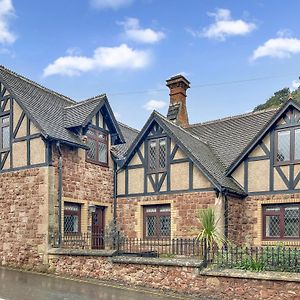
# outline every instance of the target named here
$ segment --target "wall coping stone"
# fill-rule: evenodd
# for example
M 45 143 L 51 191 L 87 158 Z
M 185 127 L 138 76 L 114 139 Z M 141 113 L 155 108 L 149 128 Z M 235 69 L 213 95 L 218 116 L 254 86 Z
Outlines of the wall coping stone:
M 265 271 L 263 272 L 253 272 L 244 270 L 232 269 L 207 268 L 207 269 L 200 270 L 199 275 L 207 276 L 222 277 L 227 277 L 244 279 L 267 280 L 278 281 L 295 282 L 299 282 L 300 284 L 300 273 L 282 272 Z
M 51 255 L 57 255 L 76 256 L 92 256 L 107 257 L 111 257 L 115 255 L 116 255 L 117 250 L 96 250 L 78 249 L 74 249 L 56 248 L 52 248 L 48 250 L 48 254 Z
M 154 258 L 145 257 L 119 256 L 115 256 L 111 258 L 112 263 L 125 264 L 130 264 L 149 265 L 170 266 L 188 267 L 197 268 L 202 268 L 203 266 L 203 261 L 197 259 L 171 258 L 160 258 L 152 257 Z

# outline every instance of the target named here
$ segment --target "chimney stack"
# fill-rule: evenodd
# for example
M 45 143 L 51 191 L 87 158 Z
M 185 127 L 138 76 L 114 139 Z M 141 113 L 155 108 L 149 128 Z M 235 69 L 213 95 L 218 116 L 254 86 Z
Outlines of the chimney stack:
M 167 87 L 169 87 L 170 91 L 170 102 L 167 117 L 169 120 L 183 127 L 189 127 L 188 115 L 186 105 L 186 90 L 190 87 L 190 83 L 184 76 L 180 75 L 176 75 L 167 80 L 166 83 Z

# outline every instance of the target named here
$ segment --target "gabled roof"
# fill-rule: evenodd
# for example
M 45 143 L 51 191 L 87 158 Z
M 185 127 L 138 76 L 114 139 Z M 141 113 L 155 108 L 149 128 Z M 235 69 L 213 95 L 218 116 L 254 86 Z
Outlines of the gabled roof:
M 112 147 L 112 153 L 119 159 L 124 159 L 126 156 L 126 154 L 131 145 L 136 138 L 139 133 L 139 131 L 120 122 L 118 122 L 119 126 L 125 140 L 125 143 L 116 145 Z
M 244 191 L 230 178 L 225 176 L 225 168 L 209 146 L 202 140 L 198 137 L 195 136 L 181 127 L 171 122 L 166 118 L 157 112 L 154 111 L 128 151 L 126 161 L 125 159 L 124 166 L 128 163 L 135 151 L 154 122 L 157 122 L 165 131 L 182 149 L 187 155 L 204 174 L 213 185 L 215 187 L 219 190 L 227 189 L 228 191 L 244 195 Z
M 225 167 L 229 168 L 231 165 L 253 139 L 273 118 L 278 110 L 279 109 L 271 109 L 258 112 L 254 112 L 221 119 L 198 124 L 191 125 L 191 126 L 185 129 L 194 135 L 202 138 L 211 148 Z
M 271 128 L 281 117 L 290 107 L 293 107 L 299 111 L 300 111 L 300 104 L 292 100 L 288 100 L 287 102 L 282 105 L 279 109 L 276 109 L 273 115 L 265 125 L 265 126 L 261 128 L 253 138 L 244 148 L 240 155 L 235 158 L 237 159 L 234 160 L 226 173 L 226 175 L 230 175 L 240 163 L 254 148 L 257 144 L 265 135 Z
M 74 120 L 73 114 L 79 118 L 79 122 L 81 123 L 82 119 L 87 120 L 91 112 L 97 105 L 101 105 L 98 97 L 94 101 L 90 99 L 77 104 L 77 102 L 69 98 L 44 87 L 0 65 L 0 79 L 21 107 L 41 132 L 45 138 L 59 140 L 72 145 L 85 148 L 88 148 L 81 140 L 79 136 L 69 129 L 65 128 L 65 110 L 67 113 L 66 122 L 70 125 Z M 123 138 L 114 116 L 112 121 L 115 125 L 116 131 L 120 136 L 119 140 L 122 142 Z M 109 106 L 107 99 L 107 110 L 113 115 Z M 83 116 L 79 115 L 82 111 Z M 68 110 L 67 107 L 73 109 Z
M 87 123 L 87 121 L 89 118 L 93 113 L 95 109 L 102 107 L 105 101 L 106 96 L 104 94 L 78 103 L 64 108 L 64 126 L 67 128 L 71 128 L 81 126 Z
M 125 143 L 125 140 L 117 122 L 111 109 L 107 98 L 105 94 L 103 94 L 83 101 L 71 106 L 64 108 L 64 126 L 67 128 L 81 127 L 85 127 L 92 119 L 99 110 L 106 113 L 110 118 L 105 121 L 109 121 L 107 125 L 110 127 L 112 133 L 117 133 L 118 137 L 118 143 Z

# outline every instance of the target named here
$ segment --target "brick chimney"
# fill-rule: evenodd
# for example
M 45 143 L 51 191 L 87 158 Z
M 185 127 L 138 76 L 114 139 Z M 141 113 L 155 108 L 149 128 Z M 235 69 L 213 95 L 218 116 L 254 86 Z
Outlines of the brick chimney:
M 176 75 L 167 80 L 166 83 L 167 87 L 169 87 L 170 91 L 170 102 L 168 111 L 167 118 L 173 122 L 183 127 L 189 127 L 188 115 L 186 105 L 186 90 L 190 87 L 190 83 L 184 76 L 180 75 Z

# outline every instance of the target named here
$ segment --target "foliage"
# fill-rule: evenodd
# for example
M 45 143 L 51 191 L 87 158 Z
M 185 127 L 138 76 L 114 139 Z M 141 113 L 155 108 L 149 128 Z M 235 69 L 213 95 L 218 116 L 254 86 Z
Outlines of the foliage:
M 282 244 L 277 244 L 279 245 L 268 247 L 256 247 L 236 246 L 223 248 L 218 250 L 218 253 L 214 257 L 214 263 L 220 266 L 220 267 L 231 268 L 246 270 L 258 272 L 265 271 L 294 272 L 300 272 L 300 249 L 284 247 Z
M 267 100 L 264 104 L 261 104 L 254 108 L 254 111 L 258 111 L 266 109 L 276 108 L 280 106 L 288 100 L 290 96 L 296 101 L 300 103 L 300 86 L 299 88 L 292 92 L 291 92 L 289 88 L 284 88 L 274 93 L 274 95 Z
M 197 239 L 201 241 L 205 241 L 210 248 L 215 244 L 219 245 L 217 246 L 222 246 L 226 241 L 225 237 L 221 234 L 219 232 L 217 228 L 217 223 L 218 225 L 219 220 L 216 220 L 214 210 L 211 208 L 206 208 L 208 209 L 203 209 L 199 211 L 198 217 L 202 229 L 200 233 L 198 234 Z

